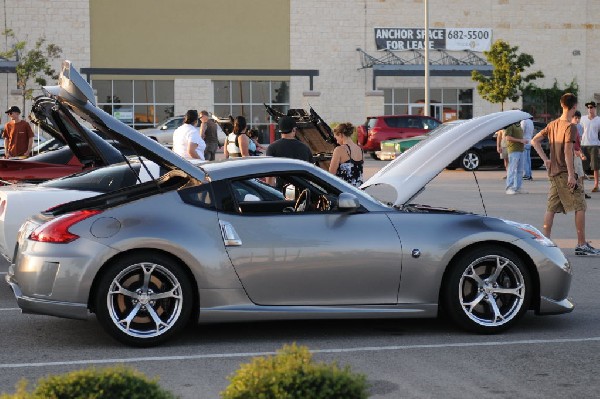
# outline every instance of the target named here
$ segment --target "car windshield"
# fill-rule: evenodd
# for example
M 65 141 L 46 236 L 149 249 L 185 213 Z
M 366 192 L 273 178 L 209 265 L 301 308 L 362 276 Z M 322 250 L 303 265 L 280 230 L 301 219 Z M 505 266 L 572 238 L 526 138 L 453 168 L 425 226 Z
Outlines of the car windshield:
M 118 189 L 136 184 L 138 174 L 140 170 L 140 163 L 131 164 L 131 168 L 126 164 L 119 164 L 106 167 L 83 172 L 58 179 L 52 180 L 39 184 L 39 186 L 53 188 L 83 191 L 92 191 L 104 193 L 113 191 Z

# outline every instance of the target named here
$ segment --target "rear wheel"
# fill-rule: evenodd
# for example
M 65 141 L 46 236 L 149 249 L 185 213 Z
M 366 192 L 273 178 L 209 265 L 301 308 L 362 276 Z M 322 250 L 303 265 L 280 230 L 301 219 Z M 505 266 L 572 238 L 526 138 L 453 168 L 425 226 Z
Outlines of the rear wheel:
M 490 246 L 485 246 L 468 252 L 457 262 L 452 266 L 445 284 L 443 299 L 443 305 L 451 319 L 461 327 L 467 330 L 480 333 L 496 333 L 507 329 L 511 326 L 526 312 L 529 307 L 532 292 L 532 285 L 529 273 L 522 261 L 516 254 L 507 249 Z
M 95 305 L 98 320 L 104 329 L 117 340 L 129 345 L 144 347 L 158 345 L 183 328 L 190 318 L 193 300 L 192 286 L 180 265 L 165 255 L 154 253 L 150 255 L 140 253 L 127 256 L 110 265 L 104 272 L 99 281 Z
M 376 160 L 380 160 L 380 159 L 374 151 L 369 153 L 371 154 L 370 155 L 372 159 Z
M 468 171 L 478 170 L 477 169 L 479 168 L 480 164 L 480 155 L 473 151 L 467 151 L 463 156 L 461 162 L 462 168 Z

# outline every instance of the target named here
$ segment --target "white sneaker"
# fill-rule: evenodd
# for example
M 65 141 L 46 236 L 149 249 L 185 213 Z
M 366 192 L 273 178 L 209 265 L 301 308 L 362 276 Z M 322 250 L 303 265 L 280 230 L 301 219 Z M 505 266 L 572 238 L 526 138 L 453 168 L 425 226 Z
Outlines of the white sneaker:
M 516 191 L 511 188 L 507 189 L 506 190 L 506 194 L 508 195 L 512 195 L 517 194 L 517 191 Z

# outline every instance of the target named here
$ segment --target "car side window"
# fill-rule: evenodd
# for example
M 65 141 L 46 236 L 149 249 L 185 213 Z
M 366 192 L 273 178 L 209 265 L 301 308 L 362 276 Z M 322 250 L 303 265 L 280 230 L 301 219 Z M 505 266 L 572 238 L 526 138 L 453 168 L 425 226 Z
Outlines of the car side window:
M 283 173 L 277 175 L 257 176 L 241 179 L 237 179 L 230 182 L 229 187 L 231 201 L 223 201 L 228 207 L 228 211 L 241 214 L 256 215 L 310 212 L 330 212 L 335 210 L 336 199 L 339 194 L 338 190 L 303 174 Z
M 178 119 L 173 119 L 167 122 L 166 125 L 168 129 L 174 129 L 180 126 L 183 122 L 184 121 L 180 118 L 176 118 Z
M 215 204 L 214 197 L 212 191 L 212 187 L 210 183 L 207 183 L 182 189 L 178 192 L 182 200 L 186 203 L 194 206 L 211 209 L 215 209 Z

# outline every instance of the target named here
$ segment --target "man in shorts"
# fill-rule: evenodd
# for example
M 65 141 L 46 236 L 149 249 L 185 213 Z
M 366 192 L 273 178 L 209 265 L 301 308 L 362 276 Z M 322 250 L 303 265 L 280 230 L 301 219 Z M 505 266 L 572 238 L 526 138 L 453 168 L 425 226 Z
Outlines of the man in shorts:
M 548 171 L 550 183 L 547 206 L 544 218 L 543 232 L 545 236 L 550 237 L 555 213 L 566 213 L 574 210 L 578 244 L 575 249 L 575 255 L 583 256 L 592 255 L 600 255 L 600 251 L 594 248 L 585 239 L 585 218 L 586 204 L 582 186 L 578 184 L 573 161 L 574 153 L 573 146 L 577 138 L 577 127 L 571 121 L 577 109 L 577 97 L 571 93 L 566 93 L 561 97 L 560 102 L 562 109 L 562 115 L 557 119 L 552 121 L 532 139 L 532 145 L 536 150 L 543 161 Z M 548 138 L 550 151 L 549 159 L 540 145 L 544 138 Z
M 583 127 L 583 133 L 581 139 L 581 144 L 583 152 L 589 161 L 590 168 L 593 172 L 594 186 L 591 191 L 594 192 L 599 192 L 599 180 L 600 158 L 599 149 L 600 151 L 600 117 L 597 116 L 596 104 L 593 100 L 585 104 L 588 114 L 581 117 L 581 124 Z

